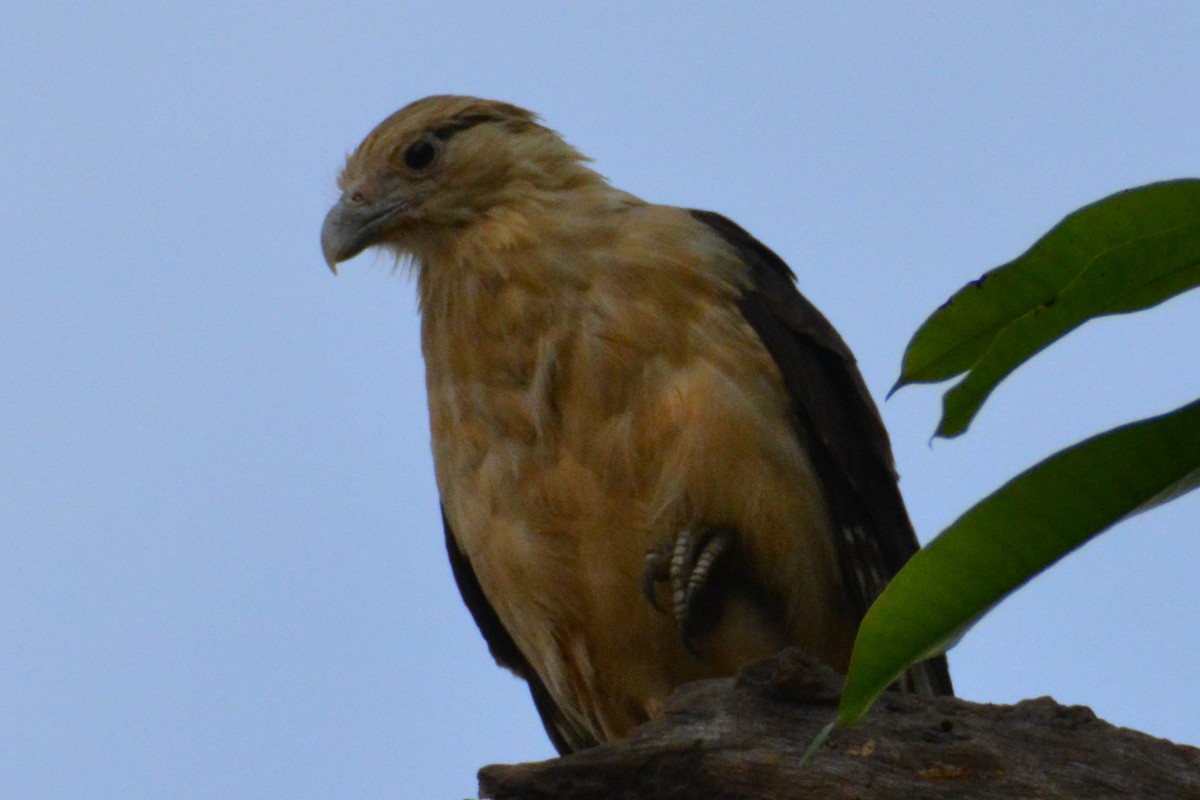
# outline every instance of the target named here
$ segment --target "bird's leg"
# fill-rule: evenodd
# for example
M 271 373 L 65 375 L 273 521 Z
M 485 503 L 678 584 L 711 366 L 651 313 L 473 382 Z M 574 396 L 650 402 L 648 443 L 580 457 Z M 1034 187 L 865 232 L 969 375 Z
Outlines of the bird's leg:
M 642 580 L 643 591 L 654 608 L 673 616 L 684 644 L 691 652 L 693 639 L 704 633 L 715 620 L 715 614 L 700 612 L 712 610 L 705 601 L 711 598 L 712 578 L 715 570 L 731 550 L 734 542 L 734 531 L 726 526 L 683 530 L 676 537 L 646 554 L 646 565 Z M 658 602 L 657 584 L 666 582 L 670 592 L 670 606 L 665 610 Z

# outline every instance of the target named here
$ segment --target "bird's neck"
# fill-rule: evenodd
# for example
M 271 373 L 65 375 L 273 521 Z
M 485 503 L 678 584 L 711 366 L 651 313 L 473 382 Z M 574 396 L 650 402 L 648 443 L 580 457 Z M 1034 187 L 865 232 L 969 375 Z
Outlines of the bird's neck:
M 558 248 L 546 248 L 545 241 L 560 234 L 545 229 L 544 222 L 536 212 L 494 216 L 463 232 L 449 249 L 419 261 L 417 277 L 424 355 L 429 369 L 448 381 L 522 389 L 532 380 L 538 345 L 553 329 L 563 327 L 563 315 L 570 315 L 579 307 L 570 297 L 586 290 L 586 278 L 570 273 L 570 262 L 547 255 Z
M 511 289 L 562 297 L 561 293 L 585 287 L 590 279 L 585 266 L 569 256 L 582 248 L 596 245 L 597 230 L 603 230 L 611 215 L 644 201 L 615 189 L 597 176 L 596 180 L 584 181 L 570 188 L 550 191 L 530 189 L 508 202 L 495 205 L 488 212 L 437 237 L 413 244 L 412 251 L 416 264 L 419 301 L 423 318 L 437 320 L 453 314 L 491 314 L 494 295 Z

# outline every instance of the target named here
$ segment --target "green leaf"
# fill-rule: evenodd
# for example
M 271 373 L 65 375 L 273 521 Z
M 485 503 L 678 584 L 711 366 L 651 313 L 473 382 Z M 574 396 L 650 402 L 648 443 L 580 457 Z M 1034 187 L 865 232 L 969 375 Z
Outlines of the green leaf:
M 1021 474 L 969 510 L 908 562 L 867 612 L 856 641 L 838 716 L 840 724 L 850 724 L 862 716 L 879 694 L 901 676 L 907 668 L 952 646 L 966 631 L 1005 596 L 1074 549 L 1121 520 L 1200 486 L 1200 399 L 1170 413 L 1110 430 L 1055 454 Z
M 1024 361 L 1090 318 L 1148 308 L 1200 284 L 1200 180 L 1190 179 L 1149 185 L 1119 193 L 1071 214 L 1018 259 L 994 270 L 960 290 L 922 325 L 907 347 L 900 377 L 892 391 L 913 383 L 941 381 L 967 371 L 966 378 L 946 394 L 938 436 L 955 436 L 965 429 L 993 388 Z

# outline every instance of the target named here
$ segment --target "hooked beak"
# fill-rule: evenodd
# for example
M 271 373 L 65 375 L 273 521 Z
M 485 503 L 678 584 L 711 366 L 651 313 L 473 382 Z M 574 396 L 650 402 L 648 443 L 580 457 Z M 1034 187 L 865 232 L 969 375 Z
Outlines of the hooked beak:
M 407 209 L 408 204 L 393 205 L 382 209 L 367 203 L 350 204 L 343 198 L 332 207 L 325 218 L 321 232 L 321 246 L 324 257 L 333 274 L 337 275 L 337 264 L 352 258 L 371 246 L 379 243 L 386 227 Z

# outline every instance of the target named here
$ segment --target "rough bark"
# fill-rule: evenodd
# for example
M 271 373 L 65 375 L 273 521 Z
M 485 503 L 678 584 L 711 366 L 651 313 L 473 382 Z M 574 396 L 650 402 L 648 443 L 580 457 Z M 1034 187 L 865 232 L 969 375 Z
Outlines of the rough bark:
M 632 800 L 638 798 L 726 800 L 735 798 L 851 800 L 949 798 L 1010 800 L 1014 798 L 1158 798 L 1174 800 L 1200 800 L 1200 750 L 1107 724 L 1083 706 L 1064 707 L 1045 697 L 1010 706 L 979 704 L 955 698 L 888 694 L 860 724 L 835 731 L 809 764 L 800 763 L 807 746 L 832 719 L 840 687 L 839 677 L 793 650 L 749 668 L 737 679 L 703 681 L 675 691 L 663 716 L 641 727 L 630 737 L 572 755 L 538 763 L 489 766 L 480 771 L 481 797 L 497 800 Z

